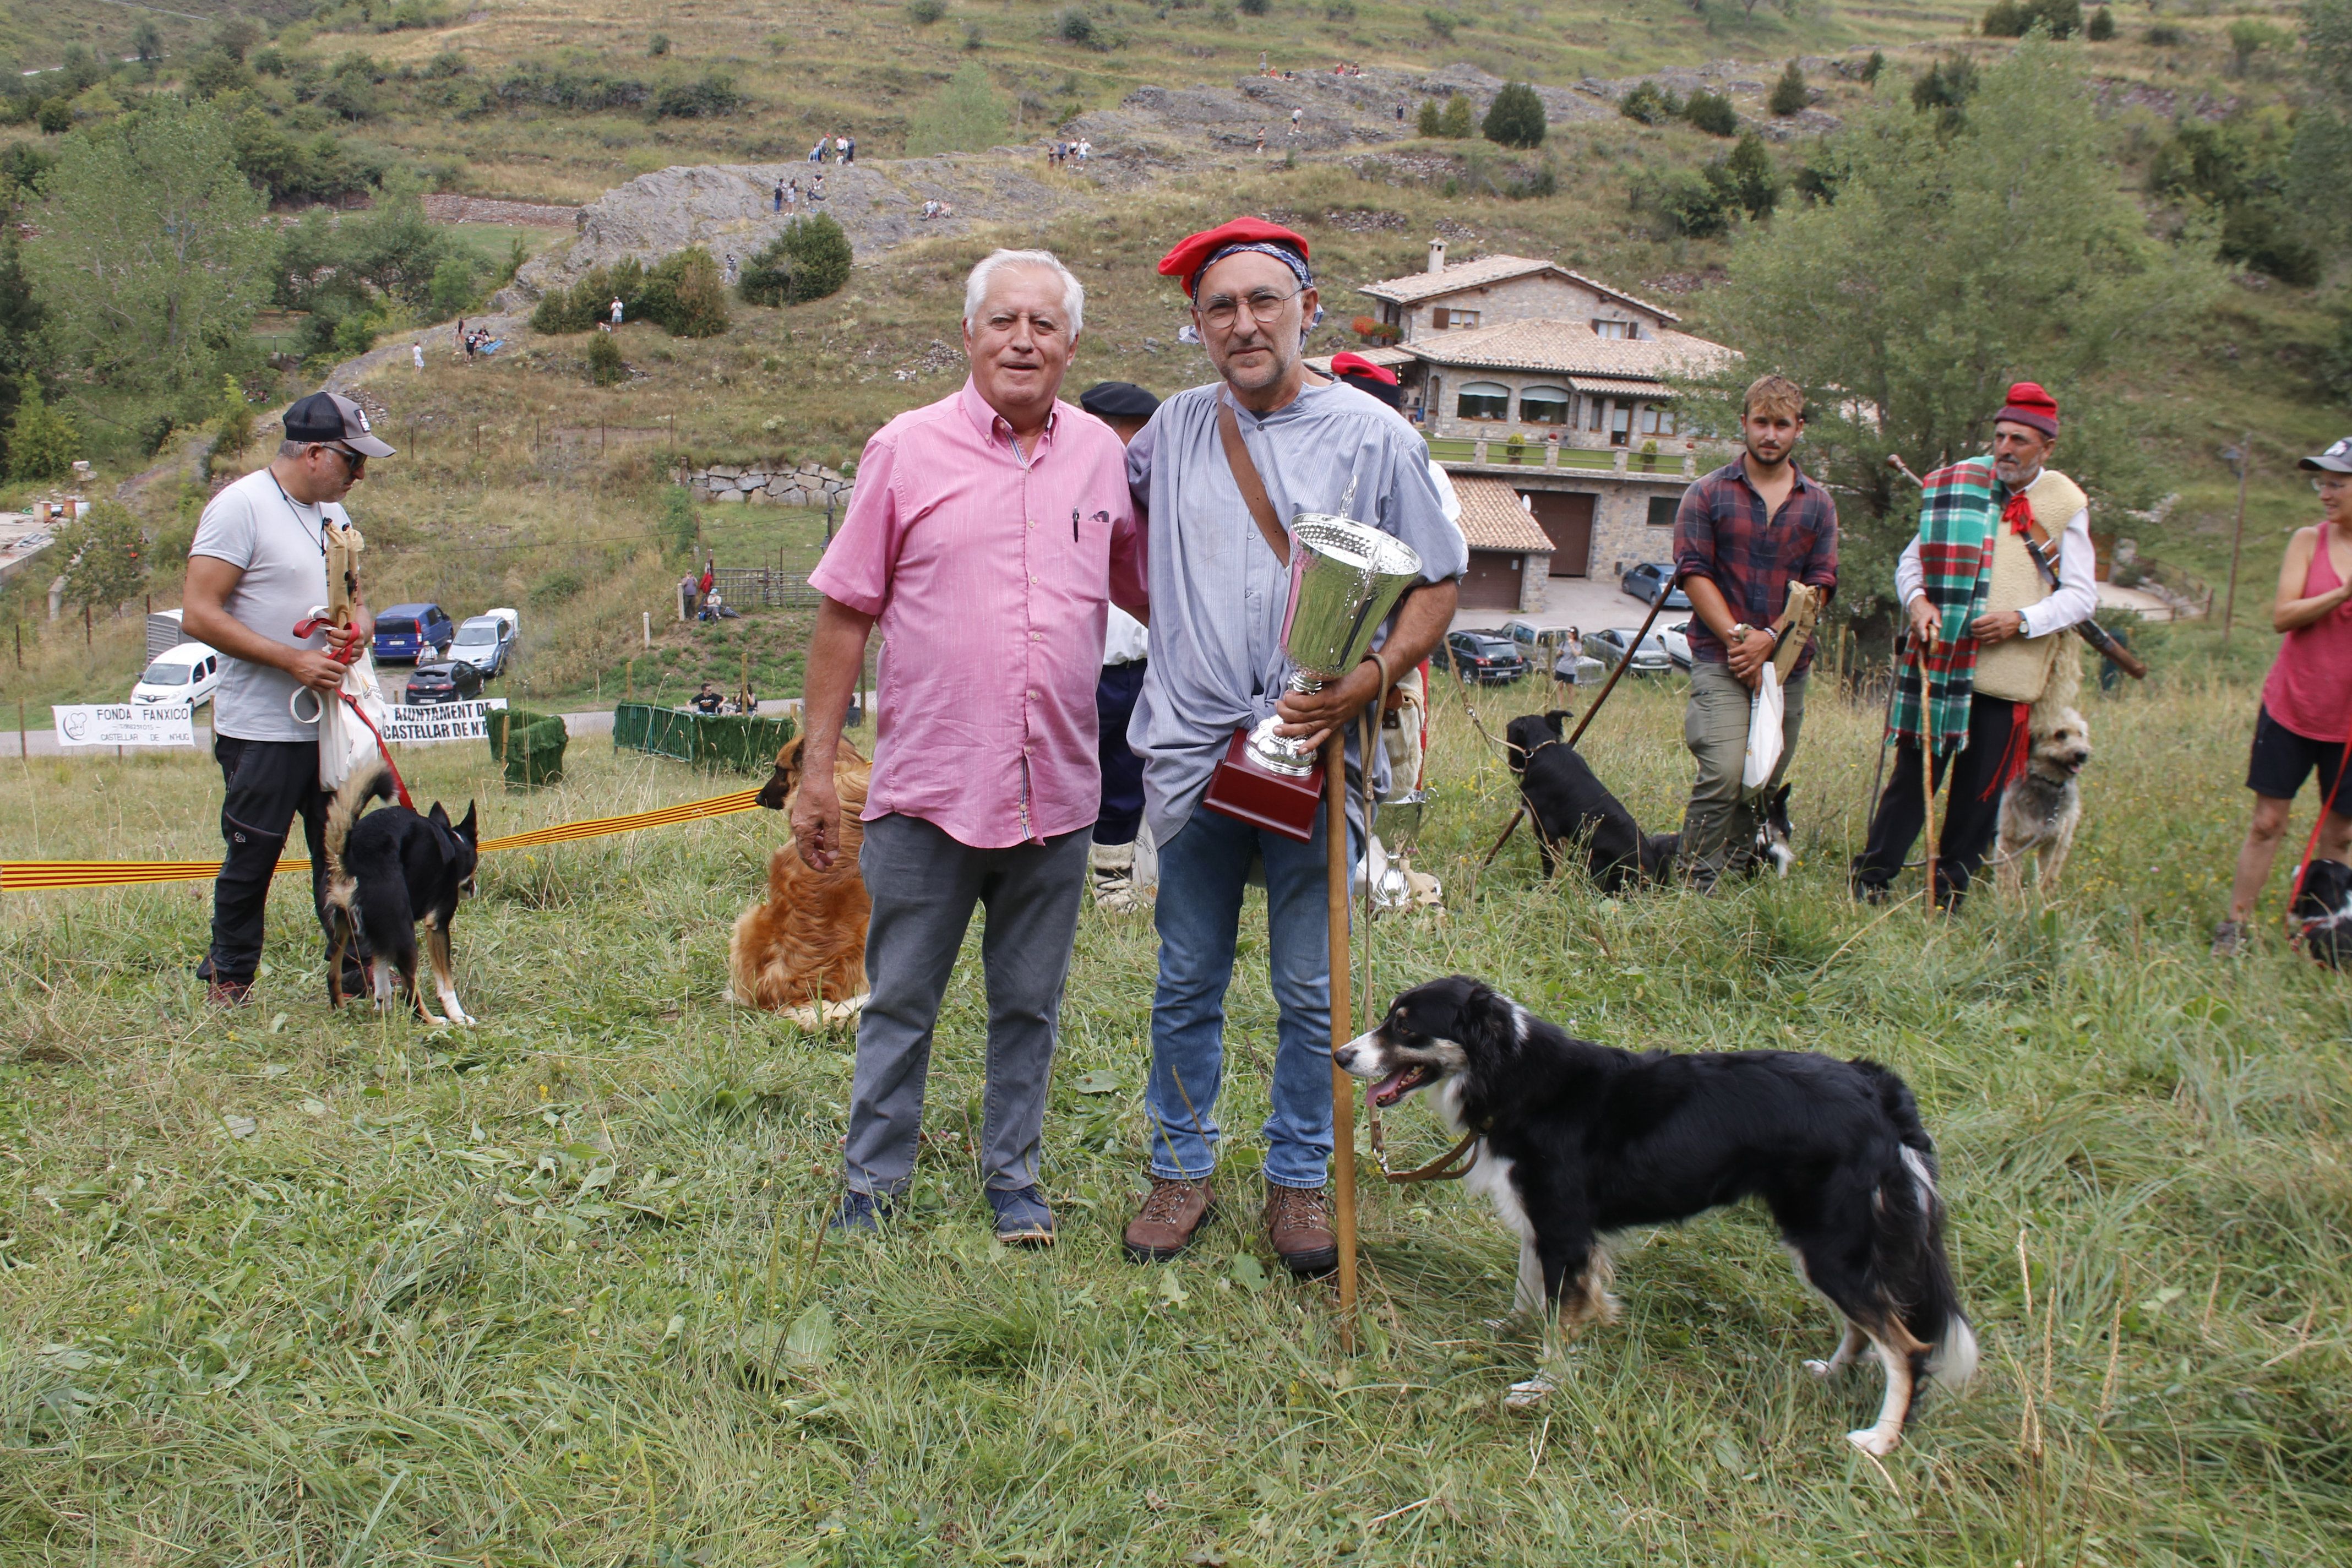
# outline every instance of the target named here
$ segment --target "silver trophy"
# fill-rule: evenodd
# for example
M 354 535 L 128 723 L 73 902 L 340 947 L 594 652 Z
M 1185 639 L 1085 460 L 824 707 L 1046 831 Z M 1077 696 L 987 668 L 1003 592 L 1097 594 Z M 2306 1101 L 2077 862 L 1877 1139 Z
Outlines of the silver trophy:
M 1368 652 L 1375 631 L 1423 571 L 1417 552 L 1397 538 L 1342 515 L 1302 513 L 1293 519 L 1289 591 L 1282 634 L 1283 646 L 1294 669 L 1287 689 L 1305 695 L 1345 676 Z M 1270 716 L 1253 729 L 1247 747 L 1252 759 L 1270 771 L 1292 778 L 1307 777 L 1316 770 L 1316 754 L 1295 740 L 1274 733 L 1280 720 Z

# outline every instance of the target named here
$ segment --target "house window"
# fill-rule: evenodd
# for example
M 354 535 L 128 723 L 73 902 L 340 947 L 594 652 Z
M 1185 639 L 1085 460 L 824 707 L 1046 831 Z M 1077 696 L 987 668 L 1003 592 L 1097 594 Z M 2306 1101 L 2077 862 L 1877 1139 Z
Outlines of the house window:
M 1520 395 L 1520 417 L 1525 423 L 1560 426 L 1570 424 L 1570 394 L 1565 389 L 1553 386 L 1532 386 L 1523 390 Z
M 1618 405 L 1612 403 L 1609 442 L 1612 446 L 1626 446 L 1630 444 L 1632 412 L 1632 405 Z
M 1382 309 L 1381 321 L 1384 325 L 1395 326 L 1400 324 L 1400 310 L 1398 305 L 1392 302 L 1383 303 Z
M 1676 417 L 1673 408 L 1654 404 L 1642 405 L 1639 416 L 1639 430 L 1645 435 L 1674 435 L 1676 429 Z
M 1474 382 L 1464 384 L 1458 395 L 1457 415 L 1463 420 L 1483 420 L 1502 421 L 1508 417 L 1510 394 L 1508 387 L 1496 383 Z
M 1606 399 L 1593 397 L 1586 399 L 1588 413 L 1587 429 L 1591 432 L 1600 432 L 1603 427 L 1604 410 Z
M 1594 319 L 1591 322 L 1591 326 L 1595 334 L 1603 339 L 1621 340 L 1635 337 L 1634 324 L 1626 321 Z
M 1455 308 L 1437 307 L 1433 310 L 1433 327 L 1438 330 L 1475 328 L 1479 323 L 1480 313 L 1476 310 Z
M 1653 496 L 1647 501 L 1647 522 L 1650 527 L 1670 529 L 1674 526 L 1679 504 L 1679 498 L 1669 496 Z

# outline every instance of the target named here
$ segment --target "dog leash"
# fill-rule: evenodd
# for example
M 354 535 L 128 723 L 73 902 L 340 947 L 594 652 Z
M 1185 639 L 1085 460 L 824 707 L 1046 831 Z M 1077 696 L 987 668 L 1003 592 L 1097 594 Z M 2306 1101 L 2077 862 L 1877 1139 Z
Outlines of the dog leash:
M 399 804 L 403 808 L 414 811 L 414 805 L 404 783 L 380 731 L 355 699 L 338 686 L 335 695 L 367 729 L 392 779 Z M 304 618 L 294 626 L 291 634 L 299 638 L 307 638 L 328 623 L 325 615 L 314 615 Z M 355 638 L 341 655 L 329 650 L 330 657 L 336 658 L 347 668 L 355 663 L 362 653 L 359 642 Z M 293 712 L 291 702 L 301 694 L 299 689 L 289 700 L 289 713 Z
M 2341 791 L 2347 765 L 2352 763 L 2352 734 L 2347 734 L 2345 751 L 2340 758 L 2337 776 L 2321 807 L 2298 867 L 2284 920 L 2290 942 L 2299 943 L 2302 939 L 2302 929 L 2294 913 L 2304 889 L 2321 833 Z
M 1400 1172 L 1389 1168 L 1377 1110 L 1372 1102 L 1373 1085 L 1366 1085 L 1366 1097 L 1373 1153 L 1386 1182 L 1394 1185 L 1433 1181 L 1455 1181 L 1465 1178 L 1477 1163 L 1479 1143 L 1484 1134 L 1475 1130 L 1463 1135 L 1462 1139 L 1437 1158 L 1411 1171 Z M 1468 1157 L 1457 1165 L 1454 1163 L 1466 1153 Z

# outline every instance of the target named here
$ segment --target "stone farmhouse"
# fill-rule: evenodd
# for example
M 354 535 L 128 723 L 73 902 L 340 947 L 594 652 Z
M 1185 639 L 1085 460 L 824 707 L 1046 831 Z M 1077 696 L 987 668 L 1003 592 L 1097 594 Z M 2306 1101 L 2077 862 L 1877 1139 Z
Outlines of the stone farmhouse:
M 1473 563 L 1462 587 L 1464 606 L 1527 612 L 1541 609 L 1548 580 L 1617 574 L 1637 562 L 1668 559 L 1674 510 L 1691 479 L 1729 459 L 1737 447 L 1696 433 L 1679 415 L 1664 375 L 1704 373 L 1735 359 L 1732 350 L 1681 331 L 1673 311 L 1543 259 L 1501 255 L 1448 265 L 1443 241 L 1433 241 L 1425 272 L 1376 282 L 1358 290 L 1377 303 L 1377 322 L 1395 334 L 1394 343 L 1361 352 L 1399 374 L 1404 414 L 1418 425 L 1461 495 Z

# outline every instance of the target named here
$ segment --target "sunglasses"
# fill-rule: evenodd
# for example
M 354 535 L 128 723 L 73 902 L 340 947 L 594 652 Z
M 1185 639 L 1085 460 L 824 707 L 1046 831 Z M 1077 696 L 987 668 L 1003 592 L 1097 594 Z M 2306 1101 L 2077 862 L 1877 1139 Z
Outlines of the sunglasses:
M 368 459 L 366 455 L 343 447 L 326 443 L 318 443 L 320 449 L 335 454 L 343 459 L 348 472 L 355 476 L 363 469 Z

